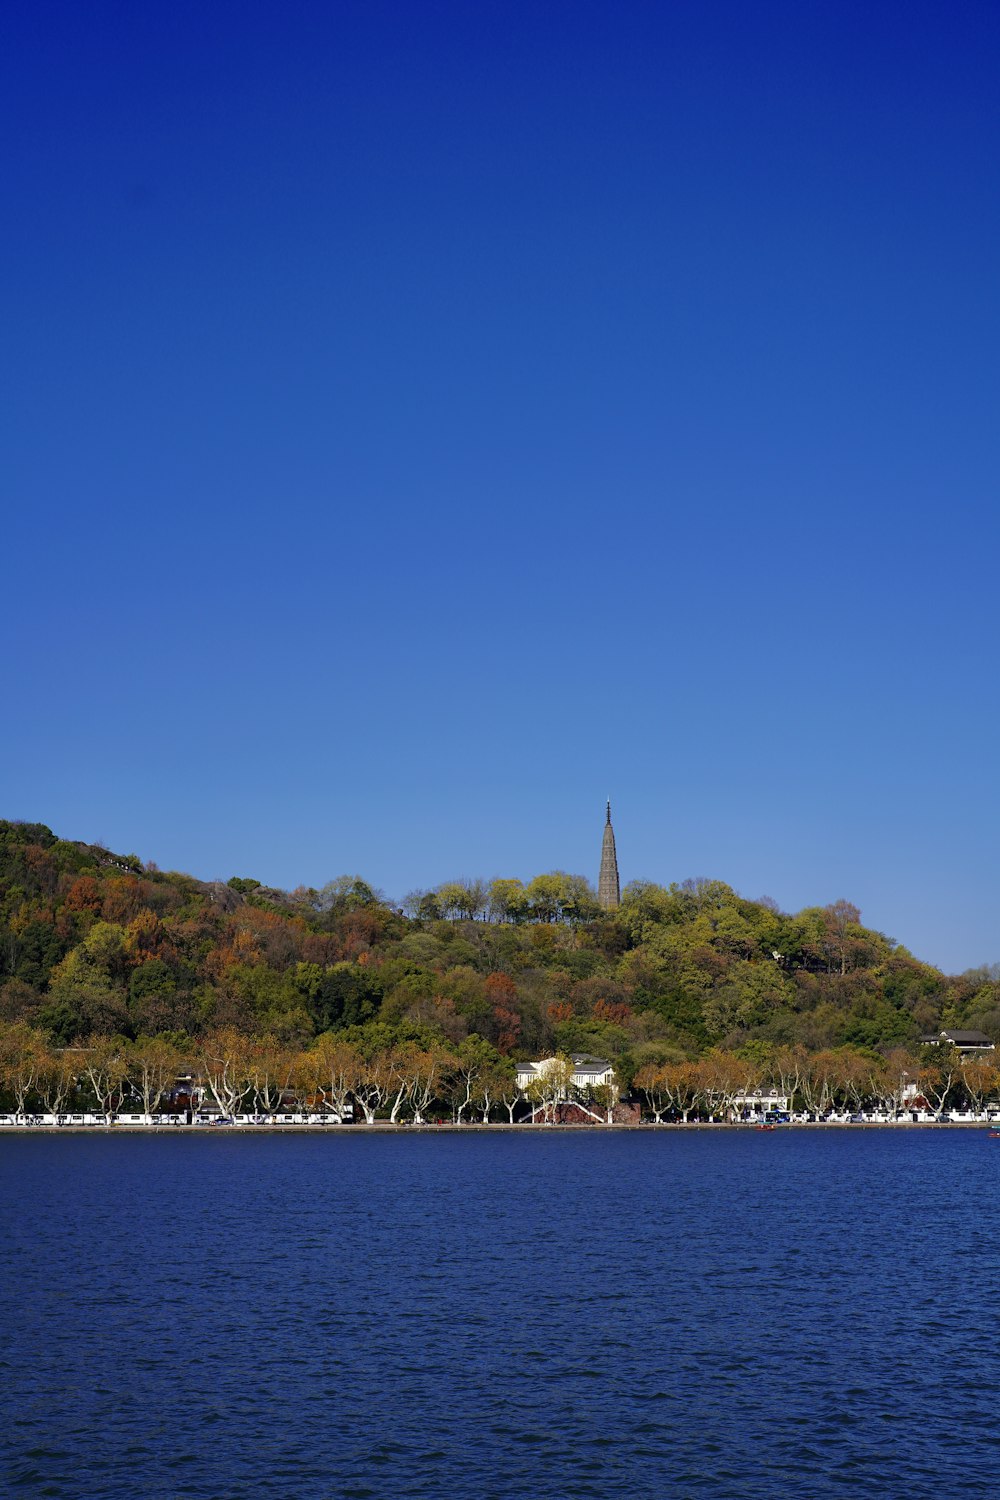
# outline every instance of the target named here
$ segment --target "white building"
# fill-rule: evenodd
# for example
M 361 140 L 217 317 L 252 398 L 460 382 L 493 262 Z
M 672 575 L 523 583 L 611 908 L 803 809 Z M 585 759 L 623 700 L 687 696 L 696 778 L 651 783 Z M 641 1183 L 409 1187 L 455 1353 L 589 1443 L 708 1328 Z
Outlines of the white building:
M 737 1116 L 748 1117 L 756 1117 L 771 1113 L 789 1113 L 789 1097 L 773 1090 L 758 1090 L 758 1091 L 736 1094 L 731 1101 L 732 1109 Z
M 574 1054 L 567 1060 L 572 1064 L 571 1089 L 584 1093 L 597 1087 L 606 1085 L 615 1086 L 615 1077 L 613 1067 L 608 1061 L 585 1054 Z M 553 1073 L 565 1064 L 565 1059 L 551 1057 L 540 1061 L 517 1064 L 517 1085 L 523 1092 L 539 1080 Z

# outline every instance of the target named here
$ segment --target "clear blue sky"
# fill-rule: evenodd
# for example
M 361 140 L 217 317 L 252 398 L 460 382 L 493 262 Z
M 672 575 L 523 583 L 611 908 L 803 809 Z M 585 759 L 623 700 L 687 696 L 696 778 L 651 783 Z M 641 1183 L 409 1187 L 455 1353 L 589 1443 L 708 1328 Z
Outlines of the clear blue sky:
M 32 4 L 11 0 L 1 37 L 4 609 L 2 811 L 208 878 L 242 874 L 290 887 L 357 871 L 392 895 L 462 874 L 531 874 L 559 866 L 596 877 L 605 796 L 612 795 L 623 879 L 710 875 L 794 909 L 843 897 L 919 955 L 953 970 L 1000 959 L 997 655 L 1000 11 L 988 4 L 616 3 Z

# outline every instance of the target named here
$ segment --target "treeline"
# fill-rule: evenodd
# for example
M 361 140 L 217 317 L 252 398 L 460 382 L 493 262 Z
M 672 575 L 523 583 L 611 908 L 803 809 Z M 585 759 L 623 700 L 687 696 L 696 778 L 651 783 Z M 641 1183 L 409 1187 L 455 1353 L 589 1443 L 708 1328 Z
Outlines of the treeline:
M 485 1121 L 502 1105 L 509 1119 L 524 1096 L 517 1088 L 514 1064 L 481 1039 L 472 1036 L 450 1049 L 428 1034 L 401 1042 L 378 1023 L 337 1034 L 325 1033 L 303 1049 L 288 1045 L 271 1035 L 250 1037 L 229 1026 L 181 1044 L 168 1037 L 91 1036 L 69 1047 L 54 1047 L 43 1032 L 22 1022 L 0 1023 L 0 1085 L 10 1111 L 21 1117 L 37 1109 L 56 1116 L 82 1109 L 100 1111 L 109 1121 L 118 1113 L 136 1111 L 148 1116 L 173 1107 L 196 1108 L 207 1100 L 225 1116 L 306 1111 L 342 1118 L 350 1105 L 370 1123 L 379 1118 L 425 1120 L 433 1104 L 444 1108 L 455 1122 L 474 1116 Z
M 109 1122 L 119 1113 L 153 1114 L 213 1102 L 222 1116 L 273 1116 L 291 1111 L 345 1118 L 351 1111 L 371 1125 L 380 1119 L 423 1123 L 436 1114 L 453 1122 L 557 1118 L 562 1101 L 577 1101 L 593 1121 L 612 1123 L 619 1095 L 614 1084 L 574 1088 L 572 1060 L 556 1056 L 523 1088 L 518 1085 L 515 1064 L 477 1036 L 448 1048 L 430 1034 L 400 1042 L 380 1022 L 318 1037 L 304 1049 L 285 1045 L 273 1036 L 251 1037 L 227 1027 L 181 1045 L 166 1037 L 90 1037 L 71 1047 L 54 1047 L 41 1030 L 16 1022 L 0 1024 L 0 1084 L 6 1108 L 20 1118 L 36 1112 L 57 1116 L 82 1110 L 101 1112 Z M 738 1117 L 752 1099 L 775 1094 L 819 1119 L 833 1109 L 878 1110 L 892 1117 L 909 1106 L 940 1112 L 953 1104 L 979 1111 L 1000 1096 L 1000 1066 L 986 1058 L 963 1057 L 951 1046 L 924 1047 L 914 1050 L 895 1048 L 885 1056 L 849 1047 L 808 1053 L 801 1047 L 735 1052 L 715 1047 L 696 1060 L 645 1063 L 636 1071 L 631 1087 L 653 1121 Z
M 533 879 L 457 880 L 392 902 L 359 877 L 342 876 L 320 889 L 277 890 L 249 876 L 208 883 L 94 846 L 59 839 L 45 825 L 0 823 L 0 1023 L 23 1023 L 59 1050 L 96 1038 L 160 1039 L 185 1052 L 212 1034 L 233 1033 L 307 1054 L 319 1038 L 378 1025 L 392 1047 L 442 1048 L 453 1054 L 467 1042 L 482 1042 L 503 1060 L 586 1052 L 610 1059 L 626 1089 L 646 1066 L 681 1066 L 721 1052 L 761 1064 L 785 1048 L 817 1054 L 851 1048 L 873 1061 L 946 1026 L 975 1028 L 1000 1038 L 1000 970 L 984 969 L 949 978 L 864 923 L 847 900 L 789 915 L 767 900 L 749 901 L 720 881 L 696 879 L 665 887 L 637 881 L 625 889 L 618 912 L 602 912 L 586 879 L 556 871 Z
M 445 882 L 433 889 L 411 891 L 402 899 L 401 908 L 407 916 L 425 922 L 446 919 L 484 920 L 516 924 L 531 922 L 589 923 L 596 920 L 603 914 L 595 892 L 585 877 L 557 871 L 537 876 L 526 884 L 515 878 L 498 878 L 488 882 L 479 878 Z
M 657 1123 L 665 1117 L 686 1120 L 693 1114 L 732 1116 L 749 1096 L 775 1093 L 788 1101 L 788 1106 L 821 1118 L 832 1110 L 876 1110 L 892 1116 L 909 1107 L 939 1112 L 951 1106 L 965 1106 L 977 1112 L 1000 1097 L 1000 1066 L 984 1057 L 963 1057 L 955 1047 L 943 1045 L 891 1049 L 885 1054 L 848 1046 L 809 1053 L 802 1047 L 769 1049 L 753 1048 L 737 1053 L 714 1049 L 696 1061 L 645 1064 L 635 1075 L 634 1084 Z

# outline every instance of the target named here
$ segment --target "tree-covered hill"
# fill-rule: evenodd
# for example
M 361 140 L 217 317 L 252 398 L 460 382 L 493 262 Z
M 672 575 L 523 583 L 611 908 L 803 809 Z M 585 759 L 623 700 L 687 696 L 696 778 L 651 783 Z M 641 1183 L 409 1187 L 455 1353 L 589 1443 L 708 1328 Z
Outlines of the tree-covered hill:
M 619 911 L 603 914 L 586 879 L 556 871 L 533 879 L 459 880 L 392 904 L 359 877 L 340 877 L 321 889 L 275 890 L 247 877 L 209 883 L 95 846 L 61 839 L 41 824 L 0 822 L 0 1023 L 25 1022 L 58 1047 L 97 1035 L 194 1039 L 225 1027 L 300 1048 L 322 1034 L 378 1024 L 383 1037 L 460 1046 L 470 1035 L 515 1058 L 581 1050 L 610 1057 L 626 1080 L 645 1062 L 691 1059 L 717 1047 L 762 1056 L 779 1048 L 890 1050 L 946 1025 L 974 1027 L 1000 1039 L 1000 971 L 991 968 L 949 978 L 862 923 L 857 909 L 845 900 L 787 915 L 769 901 L 748 901 L 719 880 L 692 879 L 666 888 L 640 882 L 626 888 Z

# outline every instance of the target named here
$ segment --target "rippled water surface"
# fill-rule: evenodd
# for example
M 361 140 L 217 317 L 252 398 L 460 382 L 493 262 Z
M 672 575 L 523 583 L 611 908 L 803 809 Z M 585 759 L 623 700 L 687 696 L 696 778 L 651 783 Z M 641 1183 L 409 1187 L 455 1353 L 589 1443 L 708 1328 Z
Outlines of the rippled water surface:
M 755 1497 L 994 1496 L 1000 1491 L 998 1278 L 1000 1145 L 981 1131 L 858 1131 L 399 1134 L 19 1137 L 0 1140 L 0 1295 L 3 1299 L 0 1494 L 78 1500 L 338 1500 L 342 1497 Z

